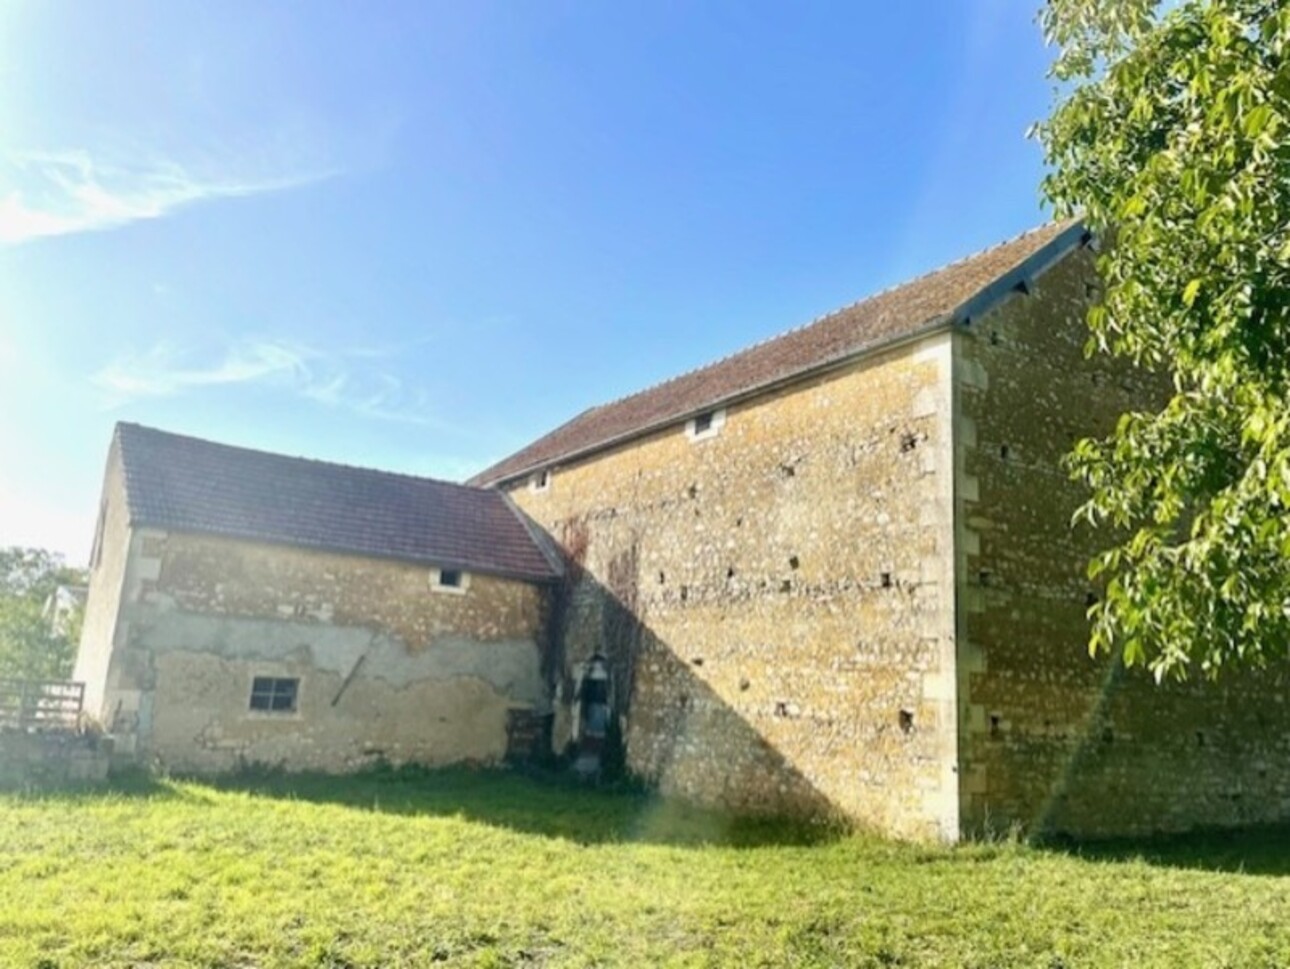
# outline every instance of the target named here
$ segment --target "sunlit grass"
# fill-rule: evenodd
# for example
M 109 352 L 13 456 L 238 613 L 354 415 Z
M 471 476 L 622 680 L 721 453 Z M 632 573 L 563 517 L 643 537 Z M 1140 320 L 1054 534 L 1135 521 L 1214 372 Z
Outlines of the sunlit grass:
M 271 778 L 218 787 L 195 783 L 137 781 L 113 791 L 0 797 L 0 967 L 266 967 L 711 965 L 766 966 L 1279 966 L 1290 962 L 1290 832 L 1280 831 L 1073 852 L 1003 843 L 940 849 L 773 823 L 737 823 L 630 793 L 578 790 L 511 774 L 437 773 L 344 778 Z

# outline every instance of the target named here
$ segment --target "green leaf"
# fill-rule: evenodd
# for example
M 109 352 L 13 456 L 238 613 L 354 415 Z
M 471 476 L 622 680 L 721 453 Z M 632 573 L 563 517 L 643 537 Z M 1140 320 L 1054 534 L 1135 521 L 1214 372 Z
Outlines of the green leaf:
M 1189 281 L 1184 288 L 1182 294 L 1182 302 L 1189 308 L 1193 306 L 1201 288 L 1201 280 L 1197 278 Z

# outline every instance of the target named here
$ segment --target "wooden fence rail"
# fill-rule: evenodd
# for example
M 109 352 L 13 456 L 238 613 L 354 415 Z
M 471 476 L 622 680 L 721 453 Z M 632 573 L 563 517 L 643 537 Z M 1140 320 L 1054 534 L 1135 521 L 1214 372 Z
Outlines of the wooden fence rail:
M 84 683 L 77 682 L 0 679 L 0 727 L 24 729 L 74 729 L 79 723 L 84 701 Z

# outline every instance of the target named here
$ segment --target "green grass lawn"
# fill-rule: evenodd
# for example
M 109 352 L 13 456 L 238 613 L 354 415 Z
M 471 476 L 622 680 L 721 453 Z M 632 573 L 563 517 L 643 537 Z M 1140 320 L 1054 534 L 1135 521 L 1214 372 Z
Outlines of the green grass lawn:
M 585 791 L 515 775 L 453 771 L 435 774 L 377 774 L 350 779 L 272 778 L 232 785 L 139 781 L 108 791 L 0 797 L 0 967 L 107 967 L 648 966 L 653 965 L 822 966 L 1290 966 L 1290 831 L 1268 830 L 1221 837 L 1062 851 L 1007 843 L 935 849 L 768 824 L 737 824 L 633 794 Z

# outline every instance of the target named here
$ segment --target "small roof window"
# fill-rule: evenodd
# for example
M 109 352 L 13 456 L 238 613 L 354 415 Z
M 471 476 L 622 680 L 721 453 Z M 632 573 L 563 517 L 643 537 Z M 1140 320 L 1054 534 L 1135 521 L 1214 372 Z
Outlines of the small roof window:
M 460 569 L 446 568 L 432 569 L 430 582 L 432 590 L 442 592 L 464 594 L 470 581 L 467 573 Z
M 724 407 L 698 413 L 687 422 L 687 435 L 693 440 L 697 441 L 713 437 L 719 434 L 725 422 L 726 413 Z

